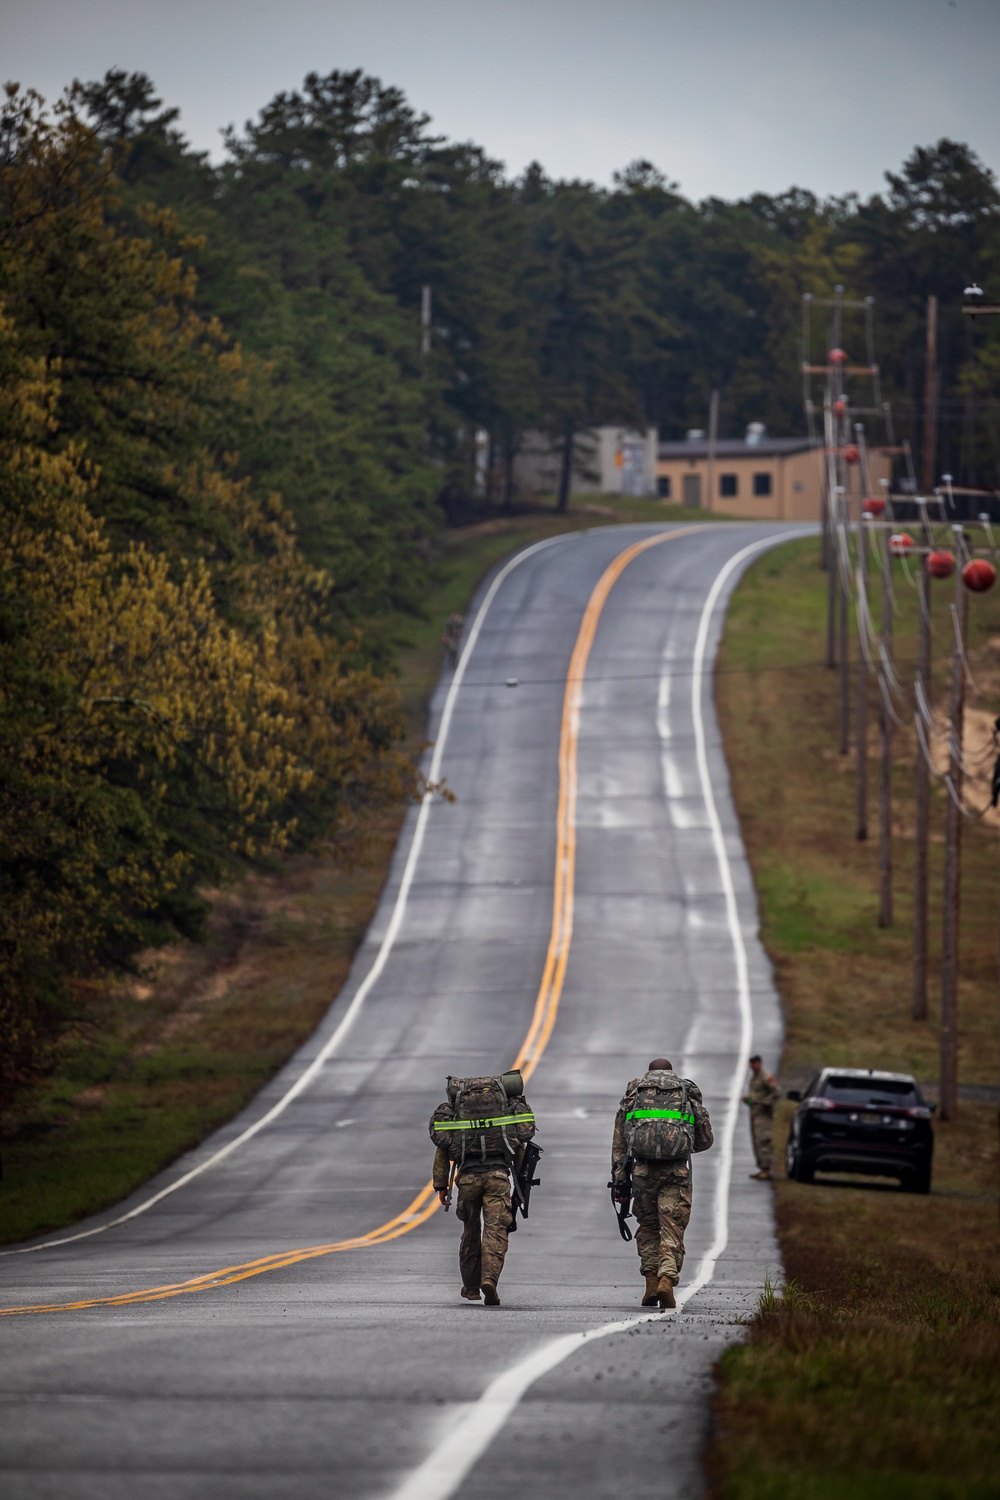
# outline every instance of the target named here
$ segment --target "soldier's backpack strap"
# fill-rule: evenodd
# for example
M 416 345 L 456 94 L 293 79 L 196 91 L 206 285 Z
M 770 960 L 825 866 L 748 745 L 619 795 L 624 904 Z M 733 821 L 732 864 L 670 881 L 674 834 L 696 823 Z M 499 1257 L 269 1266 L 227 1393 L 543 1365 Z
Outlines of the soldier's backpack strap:
M 467 1132 L 460 1130 L 461 1155 L 457 1163 L 456 1177 L 460 1174 L 464 1166 L 468 1139 Z M 461 1110 L 465 1092 L 464 1079 L 456 1096 L 455 1111 L 456 1118 L 461 1118 Z

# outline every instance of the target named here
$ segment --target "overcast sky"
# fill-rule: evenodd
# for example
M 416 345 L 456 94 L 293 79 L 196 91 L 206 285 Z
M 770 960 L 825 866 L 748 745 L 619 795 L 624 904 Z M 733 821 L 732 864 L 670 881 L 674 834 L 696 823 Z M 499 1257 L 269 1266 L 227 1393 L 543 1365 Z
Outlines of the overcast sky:
M 296 87 L 309 70 L 361 68 L 404 90 L 414 106 L 430 114 L 441 133 L 481 144 L 515 173 L 537 158 L 550 174 L 610 182 L 612 172 L 638 157 L 649 158 L 694 198 L 780 191 L 795 183 L 822 194 L 877 191 L 885 168 L 896 168 L 913 147 L 947 136 L 967 142 L 993 169 L 1000 169 L 1000 0 L 615 0 L 204 0 L 0 0 L 0 74 L 54 97 L 74 76 L 89 81 L 113 65 L 149 73 L 166 102 L 180 107 L 182 128 L 195 146 L 219 155 L 221 128 L 248 119 L 279 90 Z

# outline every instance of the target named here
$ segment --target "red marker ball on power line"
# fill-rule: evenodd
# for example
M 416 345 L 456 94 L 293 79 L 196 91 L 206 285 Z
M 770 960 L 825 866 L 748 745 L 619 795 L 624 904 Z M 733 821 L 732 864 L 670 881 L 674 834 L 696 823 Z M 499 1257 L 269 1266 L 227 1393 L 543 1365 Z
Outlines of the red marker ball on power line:
M 896 557 L 903 557 L 912 551 L 915 545 L 914 540 L 909 534 L 904 532 L 895 534 L 890 537 L 888 544 L 890 554 Z
M 843 456 L 845 461 L 849 464 L 855 464 L 859 462 L 860 458 L 860 452 L 859 447 L 855 444 L 848 444 L 843 450 Z
M 974 559 L 966 564 L 962 571 L 962 578 L 965 585 L 972 592 L 983 593 L 991 589 L 996 580 L 996 570 L 992 564 L 982 559 Z
M 883 514 L 886 507 L 884 498 L 879 497 L 867 497 L 863 503 L 863 510 L 866 515 L 879 516 Z
M 942 579 L 950 577 L 954 571 L 955 565 L 954 555 L 948 551 L 942 550 L 930 553 L 927 559 L 927 565 L 928 571 L 933 578 Z
M 843 349 L 835 348 L 829 352 L 829 363 L 834 364 L 844 364 L 848 358 L 846 353 Z

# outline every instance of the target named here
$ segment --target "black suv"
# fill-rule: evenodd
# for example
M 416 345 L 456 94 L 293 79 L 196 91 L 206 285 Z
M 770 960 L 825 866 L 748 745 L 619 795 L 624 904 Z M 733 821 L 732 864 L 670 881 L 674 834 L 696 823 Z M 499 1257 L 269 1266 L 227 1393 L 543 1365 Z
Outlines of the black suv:
M 790 1090 L 787 1097 L 800 1102 L 791 1123 L 786 1153 L 787 1176 L 801 1182 L 812 1182 L 816 1171 L 861 1173 L 897 1177 L 905 1189 L 923 1194 L 930 1191 L 933 1148 L 932 1109 L 924 1103 L 917 1082 L 909 1075 L 843 1068 L 825 1068 L 813 1078 L 804 1094 Z

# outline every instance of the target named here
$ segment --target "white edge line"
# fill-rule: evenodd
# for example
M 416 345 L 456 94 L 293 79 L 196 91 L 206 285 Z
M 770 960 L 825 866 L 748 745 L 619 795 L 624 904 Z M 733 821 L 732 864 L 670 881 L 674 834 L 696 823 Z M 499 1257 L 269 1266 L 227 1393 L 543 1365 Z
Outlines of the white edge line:
M 703 714 L 704 665 L 709 632 L 718 599 L 733 571 L 751 554 L 813 532 L 800 533 L 778 534 L 747 546 L 728 560 L 716 577 L 703 606 L 693 657 L 692 703 L 698 771 L 725 895 L 728 921 L 736 963 L 741 1032 L 738 1059 L 730 1086 L 713 1210 L 716 1233 L 712 1244 L 701 1258 L 695 1278 L 676 1294 L 679 1310 L 711 1281 L 716 1265 L 728 1243 L 729 1205 L 735 1130 L 752 1032 L 752 1016 L 747 953 L 740 922 L 729 856 L 709 772 Z M 665 1315 L 659 1311 L 609 1323 L 553 1340 L 495 1377 L 428 1457 L 392 1493 L 391 1500 L 450 1500 L 533 1384 L 588 1342 L 623 1332 L 647 1322 L 662 1321 Z
M 311 1062 L 277 1102 L 255 1122 L 205 1160 L 131 1210 L 95 1227 L 42 1243 L 0 1252 L 0 1257 L 37 1252 L 87 1238 L 123 1224 L 139 1216 L 223 1160 L 278 1118 L 295 1098 L 308 1088 L 348 1031 L 377 980 L 381 976 L 401 926 L 421 849 L 433 795 L 430 791 L 423 797 L 392 915 L 376 957 L 332 1034 Z M 513 570 L 538 551 L 567 540 L 566 533 L 537 542 L 518 553 L 501 568 L 487 590 L 469 632 L 446 697 L 427 779 L 433 783 L 438 779 L 455 703 L 485 618 L 501 585 Z

